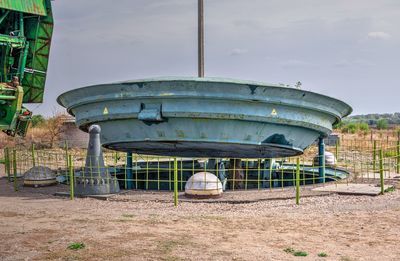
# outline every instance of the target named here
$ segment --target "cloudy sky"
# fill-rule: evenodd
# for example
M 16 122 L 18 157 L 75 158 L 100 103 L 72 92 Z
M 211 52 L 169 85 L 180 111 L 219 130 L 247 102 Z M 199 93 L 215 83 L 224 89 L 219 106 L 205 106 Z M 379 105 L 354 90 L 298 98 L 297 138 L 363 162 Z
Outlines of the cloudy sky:
M 232 0 L 205 0 L 205 74 L 211 77 L 224 77 L 294 85 L 298 81 L 302 81 L 302 88 L 342 99 L 352 106 L 355 114 L 393 112 L 400 111 L 400 0 L 394 0 Z M 54 110 L 60 109 L 55 101 L 57 96 L 67 90 L 93 84 L 159 76 L 197 76 L 197 0 L 54 0 L 53 5 L 55 24 L 44 104 L 28 106 L 36 113 L 51 115 Z

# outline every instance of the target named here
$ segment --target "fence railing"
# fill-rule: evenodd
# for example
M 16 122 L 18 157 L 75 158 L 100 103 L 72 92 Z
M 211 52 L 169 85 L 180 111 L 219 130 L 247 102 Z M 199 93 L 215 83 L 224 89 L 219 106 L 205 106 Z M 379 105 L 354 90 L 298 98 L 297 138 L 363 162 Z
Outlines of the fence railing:
M 328 147 L 326 151 L 331 151 L 336 157 L 336 161 L 330 164 L 318 166 L 319 158 L 309 153 L 297 157 L 281 158 L 240 159 L 236 158 L 195 158 L 165 157 L 133 154 L 131 157 L 125 153 L 104 150 L 103 154 L 104 166 L 98 158 L 95 165 L 91 164 L 85 150 L 70 149 L 67 145 L 61 150 L 36 150 L 33 145 L 30 150 L 7 148 L 0 152 L 5 168 L 5 173 L 9 182 L 13 182 L 16 192 L 20 187 L 18 179 L 33 167 L 42 166 L 49 168 L 58 179 L 70 186 L 71 198 L 74 194 L 74 188 L 81 182 L 88 186 L 102 182 L 106 184 L 117 184 L 122 189 L 153 190 L 164 190 L 174 192 L 174 198 L 179 191 L 184 191 L 187 182 L 195 174 L 199 172 L 208 172 L 215 175 L 224 190 L 268 190 L 290 188 L 295 190 L 297 204 L 300 196 L 300 187 L 323 185 L 327 182 L 347 182 L 351 181 L 372 183 L 380 185 L 383 194 L 385 180 L 393 180 L 398 176 L 400 165 L 400 144 L 396 141 L 396 146 L 382 148 L 375 146 L 370 150 L 342 150 L 340 146 Z M 38 168 L 38 172 L 43 171 L 43 168 Z M 204 185 L 213 181 L 205 181 Z M 326 162 L 324 158 L 321 162 Z

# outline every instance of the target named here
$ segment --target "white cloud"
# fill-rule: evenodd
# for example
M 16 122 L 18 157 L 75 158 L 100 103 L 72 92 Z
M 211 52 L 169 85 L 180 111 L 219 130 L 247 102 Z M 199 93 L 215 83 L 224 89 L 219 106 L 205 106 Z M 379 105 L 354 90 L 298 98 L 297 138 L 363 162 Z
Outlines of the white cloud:
M 242 54 L 248 53 L 248 50 L 246 49 L 235 48 L 231 50 L 230 55 L 233 56 L 244 55 Z
M 368 35 L 369 38 L 378 39 L 387 39 L 391 37 L 391 35 L 385 32 L 381 31 L 377 31 L 373 32 L 369 32 Z

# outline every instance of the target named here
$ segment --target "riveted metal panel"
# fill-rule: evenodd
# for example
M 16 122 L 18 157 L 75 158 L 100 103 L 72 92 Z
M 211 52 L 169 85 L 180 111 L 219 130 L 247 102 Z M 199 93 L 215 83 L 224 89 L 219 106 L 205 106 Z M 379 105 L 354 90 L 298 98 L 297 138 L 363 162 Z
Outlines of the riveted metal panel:
M 47 14 L 46 8 L 46 4 L 45 0 L 0 0 L 0 8 L 21 12 L 39 15 L 42 16 L 46 16 Z
M 312 92 L 268 84 L 246 81 L 209 78 L 160 78 L 91 86 L 70 91 L 58 97 L 58 103 L 67 108 L 68 112 L 76 116 L 76 123 L 84 132 L 91 124 L 99 124 L 103 130 L 101 136 L 103 146 L 117 150 L 135 152 L 145 154 L 202 157 L 240 157 L 245 158 L 294 156 L 300 154 L 320 136 L 325 136 L 331 132 L 332 125 L 351 112 L 351 108 L 342 101 Z M 146 110 L 146 117 L 141 116 L 146 109 L 153 109 L 151 115 Z

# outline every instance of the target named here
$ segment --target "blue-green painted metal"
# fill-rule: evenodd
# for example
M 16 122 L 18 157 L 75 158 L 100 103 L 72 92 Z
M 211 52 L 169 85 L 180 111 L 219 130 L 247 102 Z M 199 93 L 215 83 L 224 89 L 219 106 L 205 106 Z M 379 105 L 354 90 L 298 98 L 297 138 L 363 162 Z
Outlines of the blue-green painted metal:
M 318 155 L 318 161 L 320 182 L 324 183 L 325 181 L 325 145 L 323 137 L 319 137 L 318 150 L 319 148 Z
M 76 123 L 85 132 L 91 124 L 99 124 L 102 129 L 102 142 L 105 147 L 117 150 L 135 152 L 143 154 L 206 157 L 245 157 L 249 158 L 262 157 L 280 157 L 298 155 L 321 135 L 325 136 L 331 132 L 332 125 L 351 112 L 351 107 L 339 100 L 308 91 L 257 82 L 214 78 L 180 78 L 174 77 L 130 81 L 85 87 L 67 92 L 58 97 L 58 103 L 67 108 L 68 112 L 76 117 Z
M 133 174 L 132 170 L 133 166 L 132 158 L 132 154 L 131 152 L 127 152 L 126 164 L 127 178 L 127 189 L 133 189 Z

